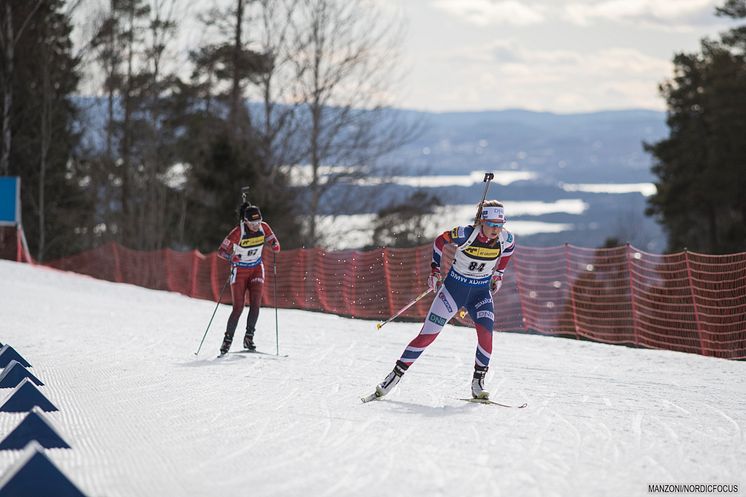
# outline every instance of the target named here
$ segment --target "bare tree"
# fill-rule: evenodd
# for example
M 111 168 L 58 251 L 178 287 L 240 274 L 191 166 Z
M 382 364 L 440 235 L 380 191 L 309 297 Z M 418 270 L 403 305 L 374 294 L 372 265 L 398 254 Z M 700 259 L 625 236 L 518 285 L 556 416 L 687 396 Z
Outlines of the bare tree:
M 256 84 L 262 104 L 262 123 L 257 128 L 262 149 L 262 172 L 271 183 L 284 166 L 291 166 L 301 159 L 303 152 L 296 135 L 298 122 L 296 118 L 298 105 L 290 100 L 296 76 L 293 65 L 294 47 L 291 43 L 295 37 L 294 14 L 300 0 L 258 0 L 257 5 L 258 11 L 255 29 L 258 34 L 258 48 L 270 61 L 267 71 L 257 75 Z
M 213 87 L 208 88 L 221 100 L 225 102 L 228 116 L 227 127 L 237 140 L 253 139 L 254 128 L 251 113 L 246 105 L 247 90 L 250 84 L 256 85 L 260 76 L 272 71 L 272 55 L 258 49 L 251 32 L 256 27 L 252 9 L 263 0 L 231 0 L 231 6 L 226 8 L 213 8 L 198 17 L 210 34 L 209 38 L 217 42 L 202 46 L 191 55 L 196 66 L 195 75 L 208 75 Z
M 331 212 L 350 202 L 338 185 L 354 182 L 372 173 L 376 159 L 411 139 L 413 131 L 403 124 L 391 122 L 392 113 L 387 111 L 391 103 L 389 93 L 397 75 L 399 58 L 398 47 L 402 34 L 402 22 L 382 15 L 370 0 L 301 0 L 295 18 L 298 27 L 296 41 L 296 100 L 301 102 L 307 149 L 306 159 L 310 168 L 310 181 L 306 212 L 309 216 L 305 241 L 309 245 L 318 244 L 317 216 L 321 211 L 323 201 Z M 334 191 L 334 198 L 325 198 L 330 191 Z
M 178 17 L 185 15 L 178 0 L 108 0 L 108 8 L 88 10 L 93 34 L 80 42 L 80 53 L 89 61 L 91 82 L 100 84 L 98 94 L 103 95 L 102 130 L 103 145 L 92 144 L 89 161 L 96 163 L 92 178 L 99 202 L 97 213 L 105 229 L 104 235 L 136 248 L 158 249 L 168 242 L 169 231 L 163 228 L 168 224 L 170 184 L 166 173 L 175 161 L 168 154 L 168 137 L 164 132 L 164 123 L 168 118 L 166 104 L 176 83 L 172 72 L 179 66 L 170 48 L 177 35 Z M 89 110 L 89 117 L 97 118 L 98 112 Z M 97 98 L 90 106 L 98 108 Z
M 72 100 L 79 80 L 78 61 L 72 54 L 70 36 L 71 26 L 62 0 L 44 0 L 32 2 L 12 1 L 4 2 L 0 8 L 0 44 L 3 48 L 1 60 L 3 107 L 2 174 L 18 175 L 23 182 L 21 200 L 26 216 L 25 230 L 37 260 L 43 260 L 51 253 L 60 253 L 70 245 L 79 246 L 76 239 L 72 244 L 67 234 L 71 231 L 88 229 L 82 220 L 86 217 L 68 213 L 67 209 L 81 204 L 81 176 L 72 164 L 78 140 L 76 125 L 76 113 Z M 50 218 L 48 212 L 60 213 L 60 219 Z
M 46 245 L 46 231 L 45 227 L 46 219 L 46 199 L 45 194 L 46 186 L 46 175 L 48 164 L 49 152 L 52 140 L 52 104 L 53 94 L 52 89 L 50 59 L 46 43 L 43 43 L 41 53 L 42 56 L 40 61 L 42 73 L 42 90 L 40 138 L 40 148 L 38 198 L 39 237 L 37 253 L 37 259 L 44 260 Z
M 149 132 L 141 137 L 141 158 L 143 166 L 139 175 L 138 187 L 142 201 L 138 204 L 137 215 L 138 238 L 142 246 L 152 249 L 161 249 L 168 238 L 164 235 L 168 232 L 167 222 L 171 209 L 169 198 L 170 189 L 165 178 L 167 172 L 173 164 L 173 160 L 168 151 L 168 138 L 164 132 L 163 119 L 169 117 L 165 115 L 163 103 L 168 99 L 173 77 L 163 66 L 163 58 L 169 44 L 174 40 L 177 28 L 176 15 L 177 0 L 151 0 L 147 28 L 145 32 L 142 54 L 144 83 L 141 91 L 143 95 L 138 102 L 138 109 L 139 118 L 147 123 L 145 129 Z

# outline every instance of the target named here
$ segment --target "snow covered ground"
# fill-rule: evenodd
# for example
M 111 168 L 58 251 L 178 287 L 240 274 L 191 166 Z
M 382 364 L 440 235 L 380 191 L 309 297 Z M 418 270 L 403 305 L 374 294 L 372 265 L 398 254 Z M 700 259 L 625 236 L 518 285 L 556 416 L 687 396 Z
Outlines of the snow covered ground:
M 45 415 L 73 449 L 46 451 L 50 457 L 88 496 L 492 496 L 645 496 L 651 483 L 717 483 L 746 485 L 746 364 L 672 352 L 633 349 L 555 338 L 496 333 L 488 383 L 497 401 L 529 404 L 521 410 L 471 404 L 457 400 L 468 394 L 475 343 L 473 330 L 448 326 L 386 400 L 362 405 L 359 399 L 389 372 L 406 343 L 418 332 L 419 325 L 394 323 L 377 332 L 373 322 L 293 310 L 279 310 L 280 352 L 289 356 L 235 354 L 215 359 L 229 307 L 221 305 L 199 358 L 193 356 L 215 304 L 174 294 L 99 281 L 77 275 L 0 261 L 0 341 L 10 344 L 34 366 L 31 371 L 47 384 L 40 390 L 61 409 Z M 256 339 L 261 350 L 275 353 L 274 310 L 262 309 Z M 0 413 L 0 436 L 4 437 L 24 415 Z M 19 451 L 0 451 L 0 475 L 21 455 Z M 1 401 L 11 390 L 0 390 Z

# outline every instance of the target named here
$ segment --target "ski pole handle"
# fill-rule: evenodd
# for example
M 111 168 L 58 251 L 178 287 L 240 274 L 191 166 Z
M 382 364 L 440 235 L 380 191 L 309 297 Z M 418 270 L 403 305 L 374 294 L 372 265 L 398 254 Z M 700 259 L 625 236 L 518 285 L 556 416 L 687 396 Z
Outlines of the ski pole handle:
M 479 204 L 475 218 L 474 222 L 475 226 L 479 220 L 481 216 L 481 212 L 483 204 L 486 198 L 490 182 L 494 179 L 494 174 L 490 172 L 486 172 L 484 177 L 483 182 L 486 183 L 482 198 Z
M 241 194 L 242 200 L 244 203 L 248 202 L 248 193 L 250 189 L 250 186 L 243 186 L 245 187 L 241 187 Z
M 394 315 L 387 320 L 381 323 L 378 323 L 376 326 L 377 329 L 381 329 L 385 325 L 393 320 L 402 314 L 407 310 L 432 291 L 433 289 L 429 288 L 411 301 L 401 309 Z

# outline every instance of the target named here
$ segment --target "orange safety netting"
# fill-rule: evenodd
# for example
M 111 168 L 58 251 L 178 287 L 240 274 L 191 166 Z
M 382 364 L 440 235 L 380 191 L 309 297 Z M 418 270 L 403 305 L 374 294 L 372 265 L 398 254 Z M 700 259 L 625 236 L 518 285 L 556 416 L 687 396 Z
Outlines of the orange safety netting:
M 508 268 L 503 286 L 495 300 L 495 330 L 520 330 L 579 338 L 614 344 L 625 344 L 687 352 L 732 359 L 746 359 L 746 253 L 720 256 L 684 252 L 664 255 L 646 253 L 630 246 L 607 249 L 588 249 L 567 245 L 547 248 L 519 247 Z M 276 258 L 276 281 L 273 272 L 273 254 L 269 253 L 265 259 L 266 278 L 263 305 L 321 311 L 369 319 L 384 320 L 401 308 L 424 289 L 430 266 L 431 249 L 429 245 L 416 248 L 328 252 L 321 249 L 284 250 Z M 151 252 L 134 251 L 115 244 L 111 244 L 53 262 L 49 266 L 112 281 L 177 292 L 194 297 L 216 301 L 229 273 L 229 264 L 212 254 L 166 250 Z M 432 299 L 424 298 L 404 314 L 405 319 L 423 319 Z M 230 299 L 227 291 L 222 300 L 227 303 Z M 273 299 L 275 282 L 277 302 Z

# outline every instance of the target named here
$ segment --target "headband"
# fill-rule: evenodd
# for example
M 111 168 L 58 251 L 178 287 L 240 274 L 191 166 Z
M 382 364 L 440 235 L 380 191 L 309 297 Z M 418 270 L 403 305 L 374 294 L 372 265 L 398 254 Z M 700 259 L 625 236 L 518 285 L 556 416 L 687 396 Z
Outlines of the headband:
M 496 206 L 487 206 L 482 208 L 481 219 L 486 220 L 498 220 L 502 222 L 505 222 L 504 208 Z

